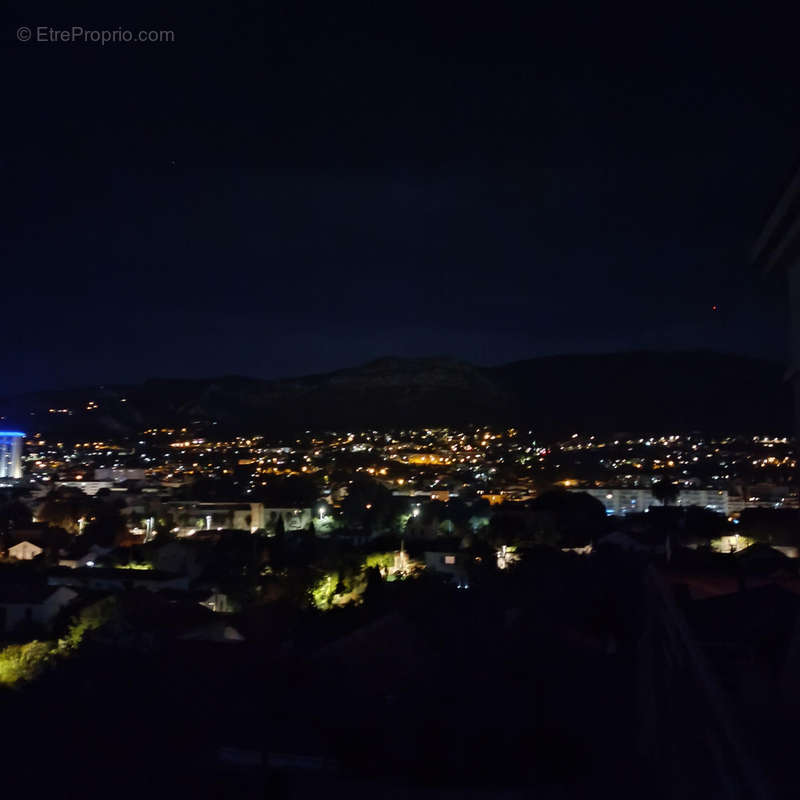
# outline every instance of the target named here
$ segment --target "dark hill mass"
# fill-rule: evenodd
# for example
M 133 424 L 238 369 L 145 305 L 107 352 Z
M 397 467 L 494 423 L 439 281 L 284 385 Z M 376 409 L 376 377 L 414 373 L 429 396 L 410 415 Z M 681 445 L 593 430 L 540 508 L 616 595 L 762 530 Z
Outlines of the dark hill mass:
M 658 432 L 700 430 L 711 432 L 765 432 L 786 434 L 792 430 L 791 389 L 783 379 L 785 368 L 777 362 L 705 351 L 683 352 L 641 352 L 601 355 L 572 355 L 530 359 L 486 370 L 489 375 L 522 402 L 523 419 L 546 431 L 612 432 L 624 430 Z
M 2 424 L 27 430 L 78 436 L 129 433 L 153 426 L 177 426 L 209 420 L 230 431 L 277 433 L 302 428 L 388 427 L 476 423 L 525 425 L 548 437 L 574 432 L 655 431 L 761 432 L 786 434 L 791 428 L 791 399 L 779 363 L 700 351 L 690 352 L 560 356 L 532 359 L 490 368 L 442 358 L 409 359 L 385 358 L 358 367 L 291 379 L 269 380 L 232 376 L 208 379 L 153 379 L 140 384 L 30 393 L 0 400 Z

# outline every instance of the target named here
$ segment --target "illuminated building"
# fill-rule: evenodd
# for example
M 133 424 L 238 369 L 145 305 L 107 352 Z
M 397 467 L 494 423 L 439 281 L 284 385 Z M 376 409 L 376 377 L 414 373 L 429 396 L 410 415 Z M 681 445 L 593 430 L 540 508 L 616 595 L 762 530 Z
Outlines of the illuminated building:
M 94 469 L 94 475 L 95 481 L 111 481 L 115 483 L 119 483 L 130 480 L 144 482 L 146 477 L 144 468 L 103 467 Z
M 594 489 L 573 489 L 574 492 L 585 492 L 602 502 L 608 515 L 623 516 L 628 514 L 647 511 L 651 507 L 659 507 L 664 504 L 655 497 L 650 489 L 632 488 L 616 488 Z M 680 507 L 696 506 L 727 515 L 729 511 L 728 491 L 713 489 L 680 489 L 677 494 L 674 505 Z
M 21 457 L 22 441 L 24 434 L 20 432 L 10 431 L 0 431 L 0 478 L 8 478 L 17 479 L 21 478 Z

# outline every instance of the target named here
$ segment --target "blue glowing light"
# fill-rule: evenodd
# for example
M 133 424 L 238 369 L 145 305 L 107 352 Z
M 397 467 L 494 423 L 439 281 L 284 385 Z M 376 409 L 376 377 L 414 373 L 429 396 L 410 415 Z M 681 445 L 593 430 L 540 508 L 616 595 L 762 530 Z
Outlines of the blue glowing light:
M 19 437 L 24 437 L 25 435 L 24 433 L 15 431 L 0 431 L 0 436 Z

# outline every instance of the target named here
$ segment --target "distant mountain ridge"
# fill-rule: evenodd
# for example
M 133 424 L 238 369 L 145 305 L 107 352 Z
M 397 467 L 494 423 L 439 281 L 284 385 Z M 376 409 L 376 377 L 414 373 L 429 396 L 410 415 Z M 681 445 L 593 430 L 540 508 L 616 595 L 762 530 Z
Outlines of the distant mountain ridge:
M 361 366 L 320 374 L 273 380 L 234 376 L 205 379 L 151 379 L 140 384 L 33 392 L 0 400 L 1 425 L 14 425 L 24 430 L 73 435 L 127 434 L 153 426 L 181 426 L 197 421 L 213 421 L 230 432 L 286 432 L 299 429 L 384 428 L 432 425 L 491 424 L 525 425 L 548 437 L 578 432 L 703 430 L 708 432 L 787 433 L 792 429 L 790 392 L 779 363 L 747 357 L 703 351 L 680 352 L 639 352 L 603 355 L 571 355 L 536 358 L 493 367 L 481 367 L 449 358 L 381 358 Z

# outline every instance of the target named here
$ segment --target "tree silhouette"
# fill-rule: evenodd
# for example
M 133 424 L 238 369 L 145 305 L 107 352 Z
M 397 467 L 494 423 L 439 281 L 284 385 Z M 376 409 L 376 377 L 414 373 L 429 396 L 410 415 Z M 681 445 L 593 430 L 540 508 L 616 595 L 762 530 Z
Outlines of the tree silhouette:
M 653 496 L 661 502 L 665 506 L 669 505 L 677 499 L 679 492 L 679 488 L 674 484 L 666 480 L 662 480 L 653 484 L 651 489 Z

